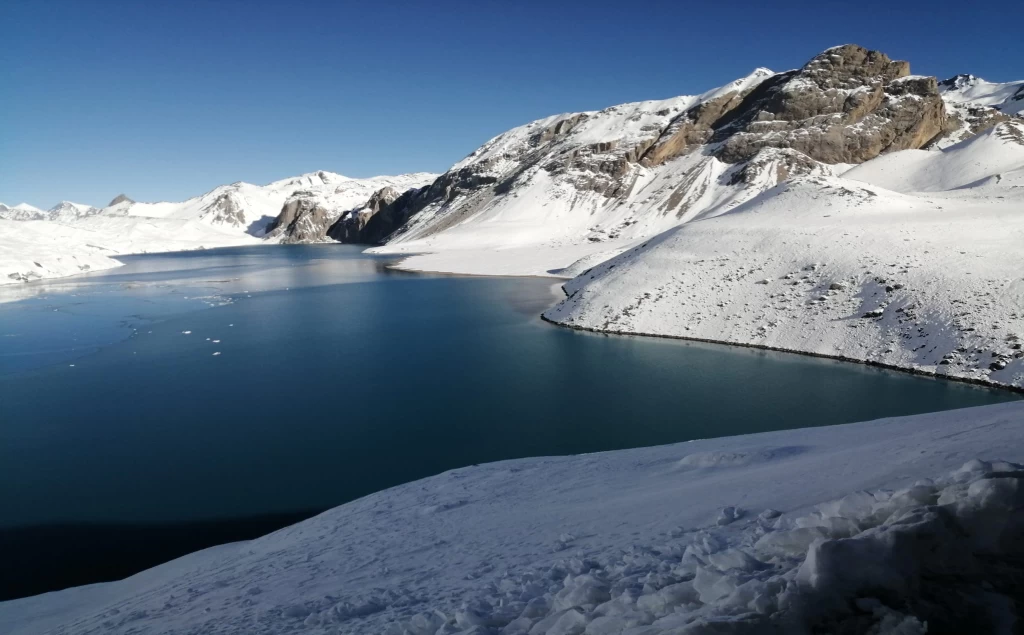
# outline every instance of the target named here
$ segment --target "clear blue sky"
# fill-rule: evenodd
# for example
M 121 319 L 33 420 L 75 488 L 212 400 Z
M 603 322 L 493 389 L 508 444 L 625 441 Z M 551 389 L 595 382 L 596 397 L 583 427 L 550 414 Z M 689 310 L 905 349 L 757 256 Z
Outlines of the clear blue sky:
M 418 171 L 443 171 L 489 138 L 509 128 L 549 114 L 599 108 L 623 102 L 701 92 L 764 66 L 777 70 L 793 69 L 830 45 L 853 42 L 911 61 L 913 72 L 943 77 L 967 71 L 997 82 L 1024 78 L 1024 36 L 999 21 L 1021 13 L 1019 0 L 986 2 L 983 10 L 969 11 L 961 2 L 927 1 L 841 3 L 793 1 L 771 8 L 761 2 L 552 1 L 274 2 L 211 0 L 205 2 L 0 0 L 0 201 L 50 207 L 62 198 L 99 206 L 122 191 L 139 200 L 180 200 L 237 180 L 260 183 L 322 168 L 357 177 Z

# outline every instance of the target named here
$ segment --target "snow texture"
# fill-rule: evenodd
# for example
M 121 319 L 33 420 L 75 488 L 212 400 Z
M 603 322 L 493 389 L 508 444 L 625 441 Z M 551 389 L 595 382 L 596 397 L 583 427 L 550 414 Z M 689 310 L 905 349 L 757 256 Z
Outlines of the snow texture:
M 634 161 L 637 154 L 660 138 L 681 113 L 728 93 L 749 90 L 774 74 L 761 67 L 747 76 L 703 94 L 619 105 L 601 111 L 564 114 L 545 118 L 511 130 L 489 141 L 451 169 L 449 173 L 468 170 L 478 179 L 508 184 L 500 194 L 488 191 L 457 191 L 452 198 L 429 205 L 373 252 L 410 254 L 402 269 L 483 274 L 541 275 L 570 266 L 574 260 L 600 253 L 613 254 L 636 241 L 716 210 L 728 210 L 777 184 L 783 166 L 798 152 L 766 149 L 747 172 L 716 159 L 707 147 L 661 165 L 649 166 Z M 833 174 L 836 167 L 823 165 L 812 168 L 821 174 Z M 451 208 L 470 210 L 465 217 L 453 218 Z M 535 156 L 538 147 L 546 147 L 544 156 Z M 625 174 L 608 175 L 621 167 Z M 549 147 L 543 146 L 552 138 L 558 139 Z
M 298 192 L 311 196 L 339 214 L 362 204 L 379 188 L 390 187 L 402 190 L 428 183 L 435 175 L 423 173 L 356 179 L 321 171 L 260 186 L 244 183 L 221 186 L 201 196 L 178 203 L 144 203 L 125 200 L 100 209 L 65 201 L 45 212 L 26 204 L 9 207 L 0 204 L 0 244 L 5 245 L 0 255 L 0 285 L 69 275 L 119 266 L 117 255 L 188 250 L 251 244 L 258 244 L 267 224 L 277 217 L 285 201 Z
M 940 88 L 944 101 L 948 103 L 972 106 L 981 106 L 995 108 L 1006 114 L 1013 115 L 1024 115 L 1024 80 L 1004 83 L 995 83 L 970 75 L 961 75 L 941 83 Z
M 818 354 L 1009 386 L 1024 387 L 1024 281 L 1021 267 L 1024 221 L 1024 123 L 1008 122 L 942 151 L 904 151 L 885 155 L 847 171 L 842 177 L 801 175 L 723 214 L 678 226 L 586 271 L 565 285 L 567 299 L 544 314 L 550 320 L 575 328 L 703 339 Z
M 377 493 L 259 539 L 198 552 L 116 583 L 93 585 L 0 604 L 0 631 L 10 635 L 49 633 L 247 633 L 526 634 L 795 633 L 825 632 L 908 633 L 938 632 L 1013 632 L 1020 627 L 1024 541 L 1023 402 L 839 426 L 776 432 L 571 457 L 525 459 L 463 468 Z

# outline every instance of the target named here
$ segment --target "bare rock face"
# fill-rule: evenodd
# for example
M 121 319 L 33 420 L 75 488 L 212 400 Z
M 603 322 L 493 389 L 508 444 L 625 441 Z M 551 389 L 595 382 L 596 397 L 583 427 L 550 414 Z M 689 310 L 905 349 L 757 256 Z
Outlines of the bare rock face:
M 406 219 L 399 221 L 391 217 L 395 208 L 394 203 L 402 195 L 392 187 L 384 187 L 373 194 L 364 207 L 346 212 L 326 230 L 326 236 L 337 241 L 346 243 L 361 242 L 374 243 L 379 241 L 375 239 L 380 233 L 389 234 Z
M 280 238 L 282 243 L 298 243 L 319 242 L 323 240 L 327 230 L 333 220 L 332 215 L 311 192 L 299 191 L 292 195 L 285 203 L 279 216 L 267 228 L 266 238 Z
M 203 214 L 203 218 L 209 220 L 213 223 L 239 227 L 245 226 L 245 212 L 243 204 L 239 201 L 236 194 L 232 192 L 224 192 L 217 197 L 209 207 L 207 211 Z
M 131 199 L 126 195 L 122 193 L 115 197 L 108 205 L 108 207 L 112 207 L 121 203 L 134 203 L 135 201 Z
M 823 52 L 797 71 L 780 75 L 762 84 L 731 112 L 711 125 L 717 130 L 711 140 L 723 143 L 716 155 L 723 160 L 732 163 L 748 160 L 764 147 L 787 148 L 797 150 L 818 161 L 829 163 L 861 163 L 884 152 L 922 147 L 943 132 L 946 115 L 935 77 L 909 76 L 908 62 L 890 60 L 885 54 L 853 45 L 846 45 Z
M 780 183 L 792 177 L 818 173 L 820 168 L 819 164 L 806 155 L 791 149 L 764 148 L 738 170 L 731 179 L 731 184 L 745 183 L 750 184 L 768 178 L 771 182 Z
M 707 142 L 714 135 L 713 124 L 742 103 L 743 99 L 750 91 L 739 92 L 731 91 L 722 96 L 700 104 L 688 110 L 681 116 L 675 119 L 656 142 L 643 156 L 642 163 L 647 167 L 660 165 L 687 152 Z

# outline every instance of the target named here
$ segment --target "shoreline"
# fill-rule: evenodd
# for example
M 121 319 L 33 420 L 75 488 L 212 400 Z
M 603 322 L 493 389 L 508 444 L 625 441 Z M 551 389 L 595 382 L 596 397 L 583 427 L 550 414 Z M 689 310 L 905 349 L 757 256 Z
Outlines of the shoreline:
M 542 313 L 539 317 L 543 321 L 558 327 L 604 335 L 633 336 L 690 341 L 793 354 L 852 363 L 901 372 L 919 376 L 974 385 L 987 388 L 1007 391 L 1019 395 L 1024 395 L 1024 386 L 1015 386 L 967 377 L 952 376 L 870 360 L 791 349 L 758 344 L 727 341 L 676 335 L 599 329 L 562 323 L 551 319 Z

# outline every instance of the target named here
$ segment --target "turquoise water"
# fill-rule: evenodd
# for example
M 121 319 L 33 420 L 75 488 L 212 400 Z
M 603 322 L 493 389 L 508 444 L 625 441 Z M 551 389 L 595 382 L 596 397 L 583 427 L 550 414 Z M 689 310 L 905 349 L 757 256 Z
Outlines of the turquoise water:
M 537 314 L 557 300 L 557 280 L 428 276 L 393 272 L 382 258 L 363 255 L 355 247 L 325 245 L 245 248 L 132 257 L 123 269 L 17 290 L 35 295 L 0 306 L 0 524 L 7 527 L 60 522 L 176 522 L 323 509 L 380 489 L 459 466 L 514 457 L 591 452 L 716 436 L 821 425 L 992 403 L 1015 398 L 1011 394 L 822 359 L 705 344 L 580 333 L 542 323 Z

